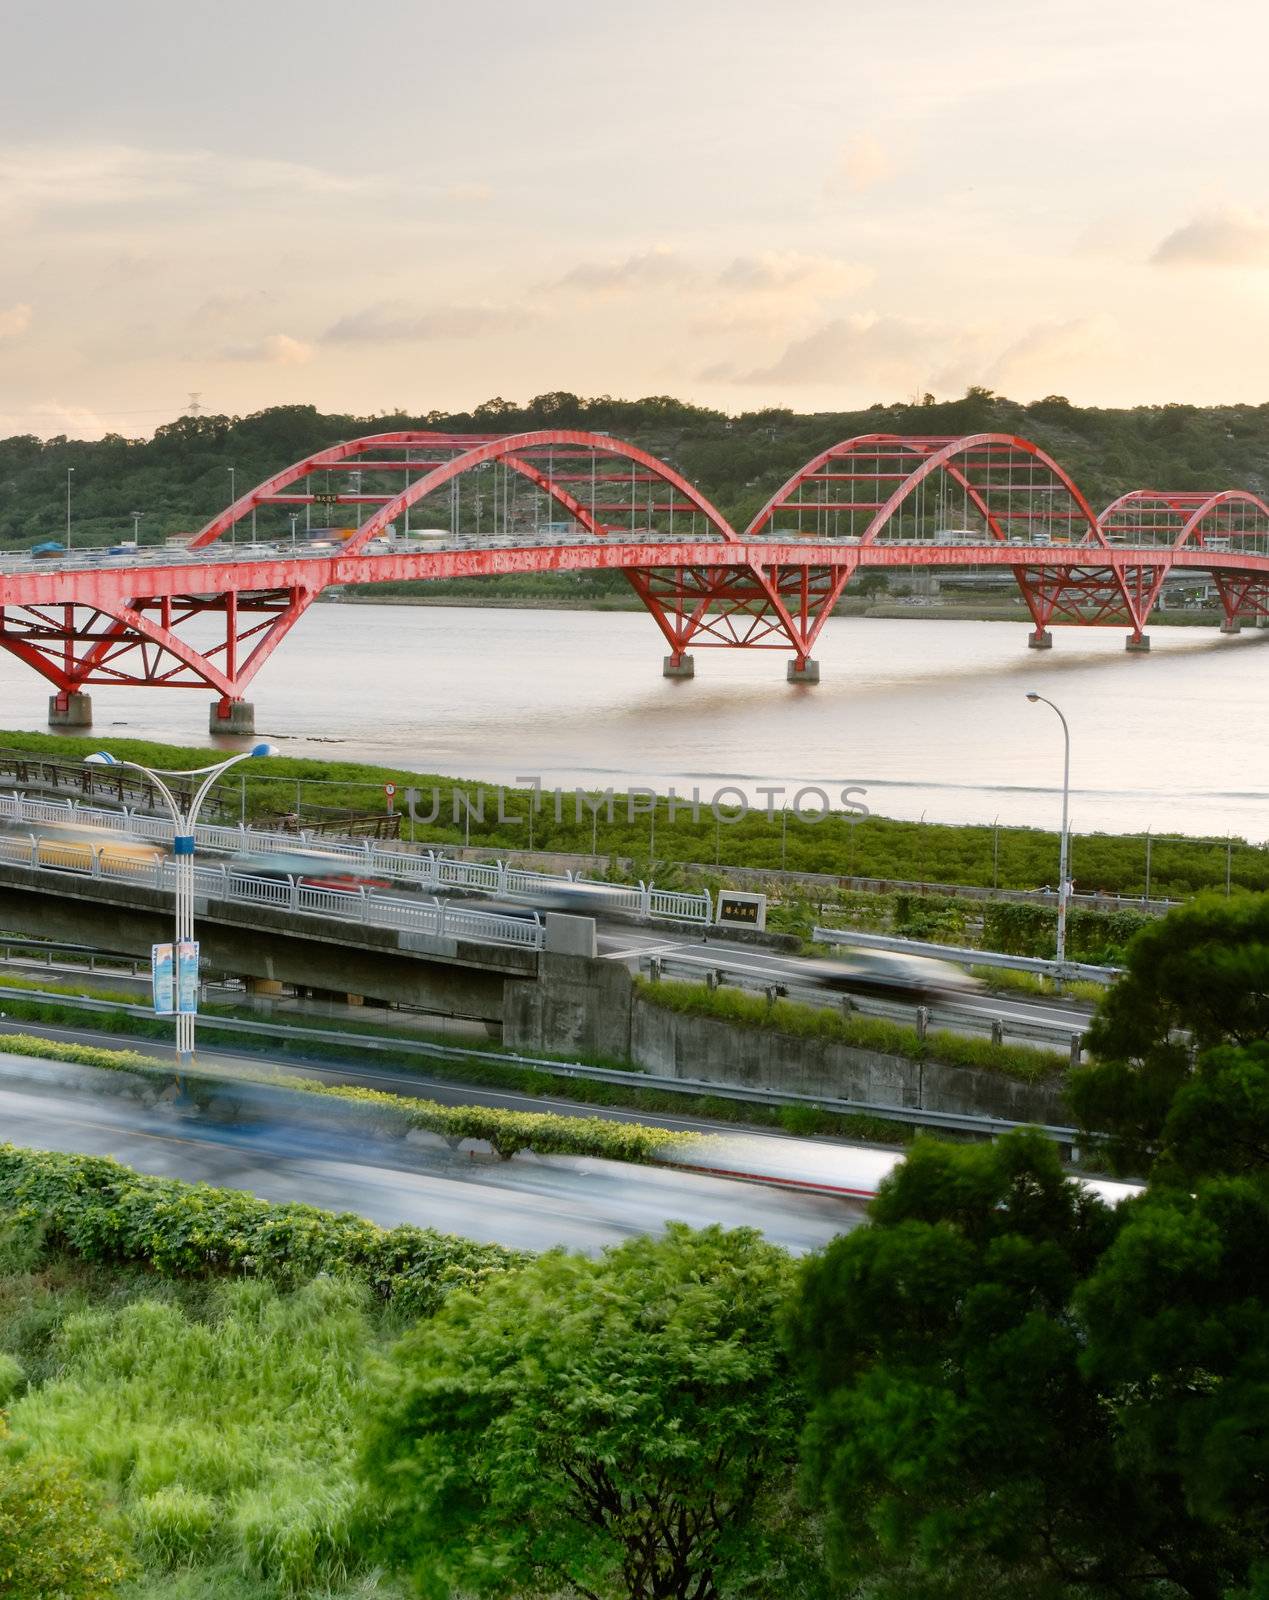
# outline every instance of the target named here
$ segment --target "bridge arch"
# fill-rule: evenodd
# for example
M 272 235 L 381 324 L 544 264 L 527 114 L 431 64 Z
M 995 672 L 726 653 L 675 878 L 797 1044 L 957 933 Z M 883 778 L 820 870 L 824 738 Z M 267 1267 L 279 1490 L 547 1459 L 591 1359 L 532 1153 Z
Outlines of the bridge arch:
M 1165 491 L 1139 488 L 1118 497 L 1105 508 L 1099 520 L 1109 540 L 1119 536 L 1117 542 L 1141 544 L 1148 535 L 1150 542 L 1180 550 L 1187 545 L 1216 552 L 1229 551 L 1263 556 L 1269 553 L 1269 504 L 1251 491 L 1240 489 L 1212 491 Z
M 599 539 L 624 530 L 603 518 L 618 513 L 626 517 L 631 537 L 655 535 L 654 521 L 668 516 L 671 534 L 676 513 L 693 518 L 692 531 L 680 530 L 682 536 L 696 536 L 695 518 L 703 517 L 707 536 L 734 543 L 738 537 L 724 516 L 674 468 L 635 445 L 604 435 L 575 430 L 541 430 L 513 435 L 461 435 L 419 431 L 391 432 L 345 441 L 291 464 L 244 494 L 206 523 L 189 542 L 191 550 L 213 543 L 263 506 L 312 505 L 313 495 L 286 493 L 315 473 L 335 469 L 404 480 L 404 487 L 387 494 L 347 493 L 321 497 L 333 505 L 373 503 L 375 509 L 342 546 L 347 554 L 355 553 L 421 500 L 467 474 L 493 464 L 527 481 L 590 535 Z M 380 460 L 382 452 L 405 450 L 406 460 Z M 571 485 L 590 485 L 589 503 Z M 590 473 L 570 470 L 589 458 Z M 414 450 L 426 452 L 423 461 L 409 459 Z M 600 492 L 618 499 L 598 500 Z
M 957 537 L 977 530 L 948 528 L 961 498 L 963 520 L 967 522 L 971 506 L 993 541 L 1018 542 L 1015 524 L 1024 526 L 1030 544 L 1038 528 L 1047 532 L 1047 542 L 1105 544 L 1093 509 L 1068 473 L 1042 447 L 1015 435 L 983 433 L 955 438 L 873 434 L 857 436 L 828 447 L 797 470 L 765 504 L 746 528 L 747 536 L 778 533 L 770 526 L 780 510 L 799 517 L 799 529 L 807 511 L 816 514 L 815 534 L 830 541 L 841 536 L 864 547 L 881 541 L 894 526 L 897 542 L 954 542 Z M 808 484 L 817 486 L 809 502 L 803 492 Z M 938 492 L 927 493 L 932 479 Z

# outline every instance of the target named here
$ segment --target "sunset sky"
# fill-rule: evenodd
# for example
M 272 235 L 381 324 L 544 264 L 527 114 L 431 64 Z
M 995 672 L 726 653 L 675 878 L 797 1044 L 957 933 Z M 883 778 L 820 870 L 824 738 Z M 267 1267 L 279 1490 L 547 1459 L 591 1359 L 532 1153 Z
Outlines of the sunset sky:
M 205 410 L 241 413 L 299 400 L 358 413 L 454 407 L 559 389 L 630 396 L 668 392 L 735 412 L 775 403 L 822 411 L 983 383 L 1024 400 L 1058 391 L 1083 404 L 1264 399 L 1269 381 L 1269 139 L 1259 77 L 1269 50 L 1269 9 L 1255 0 L 1210 0 L 1203 6 L 1116 0 L 893 0 L 889 3 L 650 0 L 639 6 L 381 0 L 374 6 L 269 0 L 186 7 L 156 0 L 0 0 L 5 86 L 0 101 L 0 434 L 142 435 L 182 411 L 195 390 Z

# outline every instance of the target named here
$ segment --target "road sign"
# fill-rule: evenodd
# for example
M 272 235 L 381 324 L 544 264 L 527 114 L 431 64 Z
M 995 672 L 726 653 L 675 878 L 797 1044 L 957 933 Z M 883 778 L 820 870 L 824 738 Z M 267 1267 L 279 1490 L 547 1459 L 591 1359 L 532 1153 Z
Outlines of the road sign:
M 200 949 L 198 941 L 181 941 L 176 947 L 176 1012 L 182 1015 L 196 1015 L 198 1010 Z
M 175 1009 L 174 996 L 174 951 L 172 943 L 157 943 L 152 946 L 152 991 L 154 1012 L 158 1015 L 172 1015 Z
M 723 890 L 718 894 L 716 923 L 752 927 L 759 930 L 765 929 L 767 898 L 765 894 Z
M 383 785 L 385 797 L 387 798 L 389 814 L 395 810 L 394 802 L 397 791 L 397 786 L 390 782 Z
M 325 506 L 333 506 L 339 504 L 340 497 L 337 493 L 325 492 L 320 493 L 314 493 L 312 497 L 312 503 Z

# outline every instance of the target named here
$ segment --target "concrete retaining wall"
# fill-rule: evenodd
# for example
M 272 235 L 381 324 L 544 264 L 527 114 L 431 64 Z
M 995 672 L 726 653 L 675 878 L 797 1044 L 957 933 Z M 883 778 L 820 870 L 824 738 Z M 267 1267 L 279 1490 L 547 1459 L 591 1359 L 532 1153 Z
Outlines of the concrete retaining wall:
M 639 997 L 627 970 L 605 961 L 590 962 L 575 958 L 547 958 L 538 984 L 509 983 L 504 1018 L 504 1044 L 528 1052 L 584 1052 L 624 1061 L 656 1075 L 894 1106 L 992 1116 L 1018 1121 L 1065 1123 L 1069 1118 L 1061 1103 L 1061 1078 L 1031 1085 L 995 1073 L 923 1062 L 828 1041 L 806 1039 L 711 1018 L 674 1013 Z

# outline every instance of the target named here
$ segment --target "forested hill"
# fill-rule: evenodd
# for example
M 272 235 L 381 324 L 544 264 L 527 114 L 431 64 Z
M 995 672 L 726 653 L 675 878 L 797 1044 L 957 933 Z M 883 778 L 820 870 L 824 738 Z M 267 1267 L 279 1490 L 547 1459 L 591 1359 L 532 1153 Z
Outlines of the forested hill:
M 799 414 L 774 408 L 733 417 L 665 397 L 626 401 L 551 393 L 522 406 L 496 398 L 467 413 L 324 415 L 311 406 L 276 407 L 245 417 L 181 416 L 146 441 L 111 435 L 95 443 L 19 436 L 0 441 L 0 548 L 16 548 L 65 530 L 67 468 L 74 467 L 72 508 L 76 543 L 106 543 L 132 533 L 132 513 L 140 511 L 142 542 L 197 527 L 228 500 L 230 466 L 240 493 L 281 466 L 333 441 L 370 432 L 410 428 L 468 431 L 513 431 L 550 426 L 589 428 L 629 439 L 678 466 L 737 523 L 743 523 L 798 464 L 834 441 L 867 431 L 948 435 L 988 430 L 1022 434 L 1042 444 L 1070 470 L 1097 510 L 1121 491 L 1136 487 L 1269 489 L 1269 404 L 1205 407 L 1177 404 L 1117 410 L 1077 407 L 1058 395 L 1025 405 L 974 388 L 956 402 L 872 406 L 860 411 Z

